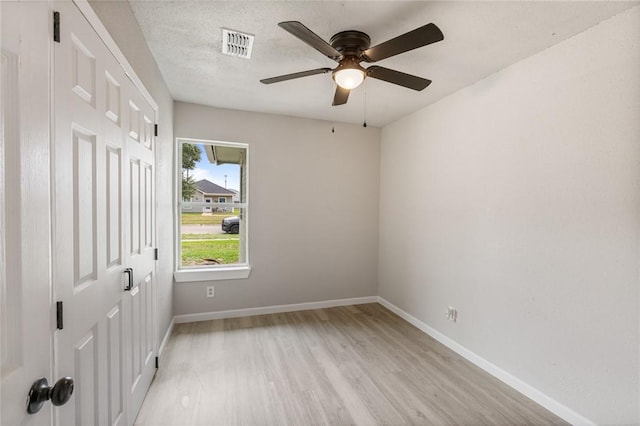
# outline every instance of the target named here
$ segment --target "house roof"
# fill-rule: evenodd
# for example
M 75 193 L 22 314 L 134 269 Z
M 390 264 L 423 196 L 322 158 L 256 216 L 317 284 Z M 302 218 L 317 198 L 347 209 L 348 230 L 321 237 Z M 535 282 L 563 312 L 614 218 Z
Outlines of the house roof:
M 205 179 L 194 182 L 198 190 L 206 194 L 227 195 L 231 195 L 232 197 L 235 193 L 216 184 Z

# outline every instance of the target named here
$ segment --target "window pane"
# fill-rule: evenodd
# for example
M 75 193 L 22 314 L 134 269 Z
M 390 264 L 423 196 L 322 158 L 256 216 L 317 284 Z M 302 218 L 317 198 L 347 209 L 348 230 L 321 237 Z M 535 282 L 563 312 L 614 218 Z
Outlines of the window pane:
M 182 258 L 181 265 L 185 267 L 212 265 L 222 265 L 240 263 L 244 262 L 244 258 L 241 254 L 240 232 L 241 228 L 240 219 L 242 209 L 235 208 L 231 211 L 215 211 L 210 213 L 194 212 L 182 212 L 181 254 Z
M 243 208 L 238 204 L 244 198 L 241 194 L 243 172 L 246 172 L 244 165 L 246 153 L 244 148 L 205 144 L 183 143 L 182 148 L 181 235 L 181 267 L 191 267 L 235 264 L 245 262 L 244 225 Z

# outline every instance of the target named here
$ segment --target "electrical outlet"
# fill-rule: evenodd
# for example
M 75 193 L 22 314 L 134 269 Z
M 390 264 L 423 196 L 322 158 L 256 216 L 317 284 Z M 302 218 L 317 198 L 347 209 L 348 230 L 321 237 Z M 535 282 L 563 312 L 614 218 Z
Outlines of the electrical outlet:
M 213 298 L 214 296 L 214 286 L 207 286 L 206 289 L 206 293 L 208 298 Z
M 449 306 L 448 305 L 447 310 L 445 313 L 446 318 L 454 322 L 458 321 L 457 320 L 457 310 L 455 307 Z

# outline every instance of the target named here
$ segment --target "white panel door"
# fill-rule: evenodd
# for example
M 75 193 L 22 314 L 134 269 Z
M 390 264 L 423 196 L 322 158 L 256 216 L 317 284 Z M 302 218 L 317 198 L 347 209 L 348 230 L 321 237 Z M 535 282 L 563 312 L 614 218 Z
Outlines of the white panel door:
M 128 310 L 127 315 L 131 320 L 131 333 L 128 337 L 131 349 L 129 355 L 131 364 L 129 398 L 132 412 L 138 412 L 155 371 L 156 324 L 155 319 L 155 273 L 154 247 L 155 243 L 154 178 L 154 121 L 155 112 L 139 91 L 125 91 L 125 113 L 128 117 L 128 130 L 125 136 L 125 144 L 127 155 L 124 174 L 126 183 L 127 205 L 124 213 L 128 226 L 126 230 L 125 249 L 128 265 L 133 271 L 133 287 L 128 294 Z
M 1 357 L 0 424 L 5 426 L 24 425 L 51 425 L 51 403 L 46 403 L 37 414 L 27 415 L 25 401 L 30 387 L 37 378 L 45 377 L 51 385 L 55 380 L 50 371 L 53 324 L 50 280 L 51 256 L 50 233 L 49 110 L 50 34 L 51 11 L 45 2 L 14 2 L 0 1 L 1 36 L 0 107 L 0 340 Z
M 57 298 L 65 303 L 65 327 L 56 334 L 56 366 L 58 375 L 74 377 L 76 385 L 75 399 L 56 411 L 58 425 L 132 425 L 155 371 L 155 302 L 153 246 L 154 241 L 153 180 L 153 127 L 155 112 L 128 78 L 111 53 L 74 4 L 70 2 L 56 2 L 53 7 L 61 13 L 60 43 L 54 45 L 54 100 L 55 134 L 54 151 L 55 203 L 54 226 L 54 276 Z

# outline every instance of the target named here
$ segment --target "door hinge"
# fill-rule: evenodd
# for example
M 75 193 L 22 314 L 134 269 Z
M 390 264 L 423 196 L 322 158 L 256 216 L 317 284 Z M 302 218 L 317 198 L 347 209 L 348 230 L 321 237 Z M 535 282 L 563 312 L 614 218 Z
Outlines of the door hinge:
M 53 37 L 54 41 L 60 43 L 60 12 L 54 10 L 53 15 Z
M 154 127 L 154 134 L 157 138 L 158 134 L 158 124 L 155 124 Z
M 59 331 L 63 329 L 63 302 L 61 301 L 56 301 L 56 327 Z
M 155 248 L 154 251 L 154 260 L 158 260 L 158 248 Z
M 155 359 L 155 368 L 158 369 L 159 367 L 159 357 L 156 356 Z

